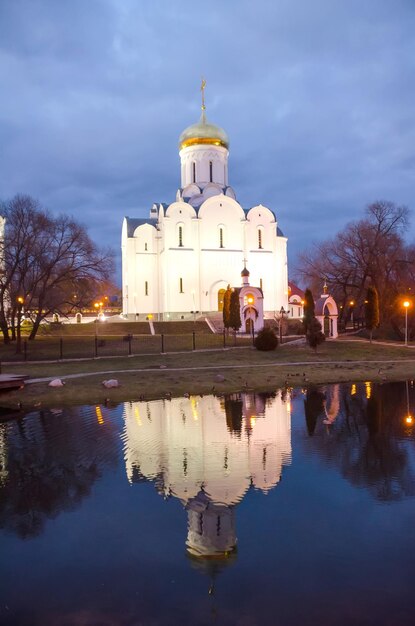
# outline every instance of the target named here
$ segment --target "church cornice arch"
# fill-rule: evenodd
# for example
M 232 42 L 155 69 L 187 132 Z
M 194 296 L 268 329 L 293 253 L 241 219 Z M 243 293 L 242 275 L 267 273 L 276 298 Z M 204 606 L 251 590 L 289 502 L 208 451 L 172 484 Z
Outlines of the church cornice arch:
M 276 216 L 272 210 L 265 206 L 261 204 L 250 208 L 247 213 L 246 216 L 247 221 L 252 221 L 250 220 L 254 218 L 259 217 L 265 222 L 264 218 L 268 218 L 268 223 L 276 223 Z
M 173 202 L 167 209 L 165 213 L 165 218 L 174 218 L 183 219 L 187 217 L 191 218 L 196 217 L 196 212 L 194 208 L 188 203 L 181 201 L 177 202 Z
M 199 218 L 203 218 L 205 215 L 209 216 L 209 211 L 212 207 L 212 205 L 224 209 L 229 208 L 239 214 L 241 221 L 245 221 L 245 214 L 242 207 L 237 201 L 232 198 L 221 193 L 217 195 L 212 196 L 206 199 L 201 205 L 198 212 Z

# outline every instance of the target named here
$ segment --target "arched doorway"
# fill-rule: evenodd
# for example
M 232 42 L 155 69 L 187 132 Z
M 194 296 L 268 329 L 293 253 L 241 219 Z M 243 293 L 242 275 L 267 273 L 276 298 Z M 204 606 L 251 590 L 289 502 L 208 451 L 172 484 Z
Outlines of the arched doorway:
M 219 312 L 223 311 L 224 302 L 224 298 L 226 290 L 222 288 L 223 289 L 219 289 L 218 294 L 218 310 Z
M 245 322 L 245 331 L 247 334 L 251 334 L 252 333 L 253 325 L 253 321 L 251 318 L 247 318 Z
M 330 319 L 328 315 L 326 314 L 324 318 L 324 327 L 323 331 L 325 336 L 328 337 L 332 336 L 331 335 Z

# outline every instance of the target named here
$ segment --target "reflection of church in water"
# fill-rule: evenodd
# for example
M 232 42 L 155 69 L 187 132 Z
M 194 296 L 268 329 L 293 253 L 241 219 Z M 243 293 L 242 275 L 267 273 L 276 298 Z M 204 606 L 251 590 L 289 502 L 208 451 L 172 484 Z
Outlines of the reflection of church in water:
M 291 462 L 291 434 L 290 401 L 279 395 L 272 397 L 261 394 L 237 394 L 223 398 L 211 396 L 172 399 L 168 401 L 125 403 L 124 449 L 127 475 L 130 482 L 153 480 L 159 493 L 165 497 L 175 496 L 182 502 L 188 513 L 187 552 L 200 562 L 205 558 L 221 558 L 230 556 L 236 548 L 236 538 L 234 508 L 244 497 L 250 488 L 256 488 L 266 493 L 279 483 L 283 466 Z

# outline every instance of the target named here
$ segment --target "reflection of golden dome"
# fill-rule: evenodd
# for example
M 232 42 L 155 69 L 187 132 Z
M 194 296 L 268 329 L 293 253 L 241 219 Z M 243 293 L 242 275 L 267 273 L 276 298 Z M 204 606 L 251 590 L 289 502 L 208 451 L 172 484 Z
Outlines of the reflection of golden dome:
M 229 145 L 229 140 L 226 132 L 220 127 L 210 123 L 206 119 L 204 109 L 202 112 L 199 122 L 188 127 L 181 133 L 179 140 L 179 149 L 181 150 L 187 147 L 195 145 L 212 145 L 221 146 L 228 149 Z

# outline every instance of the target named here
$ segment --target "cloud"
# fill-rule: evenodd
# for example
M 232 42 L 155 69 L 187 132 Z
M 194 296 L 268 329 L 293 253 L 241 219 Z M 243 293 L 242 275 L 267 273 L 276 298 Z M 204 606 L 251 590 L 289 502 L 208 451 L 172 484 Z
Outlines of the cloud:
M 380 197 L 414 207 L 414 166 L 415 124 L 413 114 L 415 95 L 415 6 L 411 0 L 370 0 L 366 2 L 331 0 L 229 1 L 212 0 L 209 5 L 182 0 L 124 0 L 74 0 L 68 4 L 47 0 L 3 0 L 0 7 L 0 78 L 5 88 L 0 108 L 0 137 L 3 155 L 0 179 L 3 198 L 19 193 L 31 193 L 52 210 L 69 212 L 88 225 L 93 238 L 118 249 L 123 215 L 146 216 L 153 201 L 173 201 L 179 182 L 178 135 L 199 116 L 199 84 L 202 73 L 207 77 L 208 118 L 226 128 L 231 140 L 230 179 L 244 208 L 261 202 L 275 210 L 282 230 L 289 238 L 289 258 L 293 265 L 298 252 L 312 240 L 328 237 L 350 220 L 358 217 L 366 204 Z

